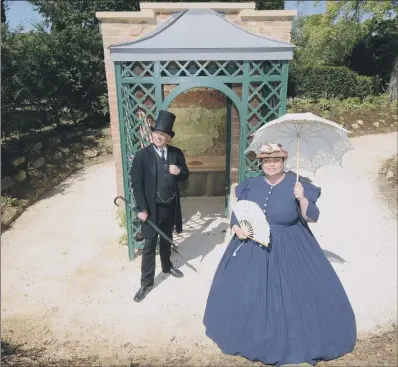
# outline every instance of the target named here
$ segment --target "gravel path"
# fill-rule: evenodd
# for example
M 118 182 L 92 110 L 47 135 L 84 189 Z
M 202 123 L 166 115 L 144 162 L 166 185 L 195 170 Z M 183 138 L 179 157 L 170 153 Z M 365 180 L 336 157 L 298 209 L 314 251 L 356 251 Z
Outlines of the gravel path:
M 216 349 L 203 333 L 202 317 L 209 287 L 216 267 L 228 241 L 228 223 L 223 216 L 223 198 L 192 198 L 183 200 L 183 215 L 187 221 L 181 251 L 197 269 L 199 274 L 193 272 L 175 256 L 174 261 L 187 275 L 182 279 L 162 277 L 159 268 L 156 287 L 140 305 L 131 301 L 139 285 L 140 271 L 140 258 L 129 263 L 126 248 L 117 242 L 121 234 L 113 201 L 116 191 L 113 162 L 109 161 L 89 168 L 71 177 L 57 188 L 50 195 L 26 210 L 10 229 L 2 235 L 1 277 L 2 297 L 2 333 L 15 342 L 25 342 L 32 346 L 44 346 L 54 355 L 68 359 L 76 353 L 114 359 L 126 358 L 133 353 L 165 352 L 178 348 L 190 348 L 190 353 L 200 352 L 205 348 L 217 354 Z M 397 224 L 385 204 L 376 196 L 375 181 L 380 164 L 397 151 L 397 133 L 353 138 L 356 150 L 349 152 L 344 159 L 344 168 L 329 166 L 322 169 L 312 178 L 323 190 L 319 204 L 321 212 L 320 222 L 312 227 L 321 245 L 343 282 L 356 313 L 359 333 L 375 332 L 391 323 L 397 323 Z

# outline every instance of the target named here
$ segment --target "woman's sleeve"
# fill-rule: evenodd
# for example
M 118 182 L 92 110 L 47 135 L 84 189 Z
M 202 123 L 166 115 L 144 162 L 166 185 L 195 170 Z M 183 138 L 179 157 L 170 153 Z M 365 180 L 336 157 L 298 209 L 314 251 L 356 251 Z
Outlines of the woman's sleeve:
M 303 181 L 302 183 L 304 190 L 304 196 L 307 198 L 308 202 L 308 207 L 306 212 L 306 216 L 310 219 L 315 222 L 318 220 L 320 212 L 316 204 L 316 203 L 319 198 L 321 194 L 321 188 L 320 188 L 316 186 L 311 183 Z
M 247 193 L 249 190 L 249 183 L 250 183 L 249 179 L 246 179 L 236 186 L 235 191 L 236 199 L 237 201 L 246 199 L 247 195 Z M 234 225 L 239 225 L 239 223 L 234 213 L 232 211 L 230 224 L 231 228 Z

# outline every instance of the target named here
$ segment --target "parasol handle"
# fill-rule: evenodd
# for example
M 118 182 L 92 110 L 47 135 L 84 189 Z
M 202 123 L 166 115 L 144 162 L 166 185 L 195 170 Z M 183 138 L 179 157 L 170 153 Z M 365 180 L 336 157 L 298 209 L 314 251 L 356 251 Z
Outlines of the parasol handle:
M 300 158 L 300 132 L 297 132 L 297 143 L 296 160 L 296 183 L 299 182 L 299 176 Z

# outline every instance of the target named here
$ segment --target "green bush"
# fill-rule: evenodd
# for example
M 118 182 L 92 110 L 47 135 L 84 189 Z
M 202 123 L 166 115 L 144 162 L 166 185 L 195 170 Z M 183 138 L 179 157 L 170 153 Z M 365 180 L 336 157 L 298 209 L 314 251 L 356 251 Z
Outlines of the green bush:
M 387 94 L 366 97 L 362 100 L 358 97 L 341 100 L 336 98 L 322 98 L 318 99 L 298 98 L 289 101 L 287 107 L 287 112 L 292 113 L 312 112 L 316 115 L 329 119 L 338 123 L 345 124 L 350 128 L 351 124 L 359 120 L 365 121 L 360 131 L 367 131 L 367 133 L 384 132 L 394 131 L 398 125 L 398 121 L 396 111 L 396 103 L 389 101 Z M 376 128 L 372 123 L 378 122 L 380 126 Z
M 373 81 L 372 77 L 362 76 L 357 76 L 356 80 L 357 86 L 357 92 L 356 97 L 358 97 L 362 100 L 365 98 L 374 94 Z
M 314 67 L 304 67 L 292 66 L 289 79 L 288 93 L 289 97 L 296 97 L 317 99 L 324 98 L 334 98 L 343 99 L 357 97 L 361 99 L 373 94 L 373 85 L 372 78 L 358 75 L 351 70 L 345 67 L 334 67 L 330 66 Z
M 123 232 L 119 239 L 119 243 L 123 245 L 127 243 L 128 240 L 127 235 L 127 225 L 126 212 L 124 211 L 118 211 L 117 214 L 119 225 L 123 230 Z
M 320 111 L 356 112 L 363 112 L 367 113 L 374 112 L 380 112 L 384 111 L 394 117 L 394 103 L 389 102 L 386 94 L 376 96 L 367 96 L 362 101 L 359 97 L 349 98 L 342 100 L 334 98 L 322 98 L 318 99 L 298 98 L 289 102 L 287 107 L 290 112 L 305 112 L 311 108 L 315 108 Z

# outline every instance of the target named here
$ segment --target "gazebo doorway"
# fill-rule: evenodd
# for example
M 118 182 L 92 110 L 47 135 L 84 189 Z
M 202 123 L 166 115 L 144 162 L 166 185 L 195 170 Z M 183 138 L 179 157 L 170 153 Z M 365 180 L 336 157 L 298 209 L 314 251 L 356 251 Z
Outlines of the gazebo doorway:
M 110 47 L 111 57 L 115 64 L 116 84 L 123 167 L 124 189 L 126 199 L 134 202 L 130 184 L 130 173 L 131 163 L 136 151 L 150 142 L 148 138 L 148 124 L 155 120 L 159 109 L 168 109 L 173 100 L 180 94 L 193 88 L 212 88 L 224 94 L 230 102 L 230 132 L 227 143 L 230 147 L 228 193 L 232 184 L 249 177 L 258 175 L 258 168 L 252 158 L 244 153 L 250 142 L 251 134 L 259 127 L 269 121 L 285 113 L 288 70 L 288 62 L 292 57 L 293 45 L 260 37 L 249 33 L 233 25 L 215 11 L 204 9 L 190 9 L 179 13 L 174 14 L 150 35 L 136 41 Z M 143 244 L 135 242 L 135 235 L 139 230 L 139 224 L 133 212 L 126 206 L 129 255 L 130 259 L 134 259 L 134 251 Z M 210 39 L 203 36 L 203 28 L 215 35 Z M 165 95 L 165 87 L 169 88 L 169 93 Z M 234 120 L 233 111 L 236 115 Z
M 197 87 L 186 89 L 184 84 L 170 89 L 168 85 L 164 85 L 164 104 L 162 108 L 168 110 L 177 116 L 174 128 L 176 134 L 171 143 L 183 150 L 190 173 L 189 179 L 180 185 L 181 197 L 224 197 L 224 213 L 227 217 L 229 213 L 229 201 L 232 165 L 231 159 L 232 155 L 231 147 L 232 143 L 232 123 L 235 119 L 235 126 L 239 126 L 239 117 L 236 106 L 229 97 L 217 88 Z M 235 145 L 234 160 L 238 161 L 238 146 Z

